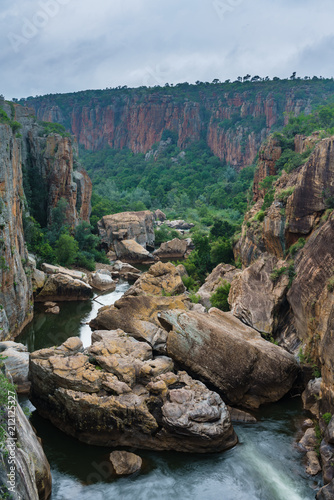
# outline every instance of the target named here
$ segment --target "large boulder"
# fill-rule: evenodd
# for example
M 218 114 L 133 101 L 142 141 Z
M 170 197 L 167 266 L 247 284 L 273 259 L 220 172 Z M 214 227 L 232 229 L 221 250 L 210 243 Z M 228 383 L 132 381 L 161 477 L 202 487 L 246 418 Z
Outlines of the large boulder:
M 10 374 L 14 383 L 17 387 L 17 393 L 21 394 L 25 394 L 29 393 L 30 387 L 30 382 L 28 378 L 29 372 L 29 354 L 27 351 L 27 347 L 22 344 L 10 341 L 5 342 L 0 342 L 0 353 L 7 370 Z
M 94 288 L 100 291 L 114 291 L 116 287 L 116 284 L 112 278 L 111 273 L 110 271 L 102 270 L 100 270 L 90 275 L 90 285 Z
M 43 272 L 48 275 L 58 274 L 62 274 L 71 277 L 71 278 L 81 280 L 86 282 L 88 279 L 87 274 L 80 271 L 69 269 L 62 266 L 43 263 L 41 267 Z
M 211 306 L 210 300 L 211 296 L 224 281 L 231 283 L 236 276 L 242 272 L 241 270 L 231 265 L 222 263 L 216 267 L 206 279 L 204 284 L 200 288 L 197 293 L 200 297 L 200 301 L 208 310 Z
M 264 340 L 257 331 L 245 325 L 230 313 L 224 313 L 216 309 L 211 309 L 209 314 L 173 310 L 160 313 L 160 318 L 167 329 L 169 324 L 169 330 L 167 342 L 167 354 L 182 366 L 209 382 L 222 392 L 223 396 L 230 404 L 243 406 L 249 408 L 257 408 L 262 404 L 277 401 L 285 395 L 291 388 L 299 372 L 299 367 L 294 357 L 282 348 Z
M 116 475 L 120 476 L 129 475 L 139 471 L 142 466 L 142 460 L 139 456 L 129 452 L 121 451 L 114 451 L 110 454 L 109 458 L 112 464 L 115 471 Z
M 89 300 L 92 296 L 93 292 L 92 287 L 80 279 L 76 279 L 64 274 L 50 274 L 44 286 L 35 299 L 36 302 L 56 301 L 74 301 Z
M 235 277 L 232 283 L 228 299 L 231 307 L 232 313 L 246 324 L 265 334 L 272 334 L 277 323 L 277 313 L 281 304 L 284 300 L 289 281 L 283 261 L 278 261 L 274 256 L 263 256 L 253 264 Z M 282 270 L 282 274 L 276 281 L 273 277 L 273 269 Z
M 159 248 L 152 254 L 160 259 L 180 259 L 184 258 L 188 250 L 188 244 L 187 240 L 183 240 L 176 238 L 167 242 L 162 243 Z
M 35 268 L 33 268 L 31 277 L 32 279 L 33 290 L 34 292 L 38 291 L 43 288 L 44 285 L 46 280 L 46 274 L 42 271 Z
M 167 218 L 164 212 L 163 212 L 159 209 L 157 209 L 154 213 L 155 220 L 157 221 L 164 222 Z
M 126 212 L 104 216 L 98 223 L 98 229 L 101 240 L 107 247 L 108 249 L 112 249 L 116 242 L 127 240 L 134 240 L 143 247 L 154 247 L 155 236 L 154 233 L 154 214 L 149 211 L 141 211 L 137 212 Z
M 133 336 L 137 339 L 146 340 L 154 350 L 164 351 L 167 339 L 167 333 L 159 321 L 158 314 L 161 312 L 175 309 L 180 310 L 186 310 L 186 296 L 179 296 L 171 297 L 142 295 L 140 296 L 129 296 L 123 297 L 111 306 L 106 306 L 99 309 L 97 317 L 90 322 L 90 327 L 94 330 L 112 330 L 120 328 Z
M 176 220 L 170 221 L 168 220 L 164 223 L 170 228 L 182 231 L 186 231 L 189 230 L 195 226 L 195 224 L 187 222 L 183 220 Z
M 78 339 L 74 339 L 73 350 L 69 349 L 72 338 L 65 347 L 45 349 L 31 354 L 30 365 L 32 388 L 31 398 L 39 413 L 65 432 L 86 443 L 110 447 L 127 446 L 157 450 L 173 450 L 187 452 L 218 452 L 233 446 L 237 441 L 226 406 L 218 394 L 209 390 L 203 383 L 194 380 L 184 372 L 174 372 L 172 359 L 164 357 L 153 358 L 152 349 L 144 342 L 139 342 L 122 331 L 96 331 L 92 338 L 93 344 L 86 350 L 80 353 Z
M 167 263 L 159 262 L 150 267 L 150 268 L 147 272 L 143 273 L 133 286 L 125 293 L 125 296 L 156 295 L 176 295 L 181 294 L 186 290 L 182 280 L 179 269 L 169 262 Z
M 155 259 L 152 254 L 136 241 L 133 239 L 128 239 L 121 241 L 115 241 L 114 246 L 117 258 L 125 262 L 134 263 L 153 263 Z

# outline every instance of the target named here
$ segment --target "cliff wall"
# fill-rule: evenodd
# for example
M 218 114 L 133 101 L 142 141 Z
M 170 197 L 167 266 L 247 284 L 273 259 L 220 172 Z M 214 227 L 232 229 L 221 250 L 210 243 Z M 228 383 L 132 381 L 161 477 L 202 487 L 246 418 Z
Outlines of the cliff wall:
M 68 203 L 67 214 L 67 224 L 73 227 L 81 220 L 89 220 L 90 210 L 91 182 L 86 172 L 76 162 L 76 145 L 70 137 L 63 137 L 58 134 L 47 134 L 36 121 L 32 109 L 2 103 L 2 108 L 8 115 L 0 125 L 0 340 L 16 337 L 33 317 L 33 296 L 31 280 L 32 271 L 24 238 L 23 223 L 23 214 L 28 212 L 27 197 L 31 197 L 35 211 L 39 214 L 40 220 L 46 223 L 51 222 L 52 209 L 56 206 L 60 198 L 64 197 Z M 21 127 L 19 130 L 15 122 L 20 123 Z
M 333 329 L 334 307 L 334 219 L 332 202 L 334 195 L 334 137 L 322 139 L 318 133 L 309 137 L 295 136 L 295 152 L 303 153 L 313 146 L 313 150 L 302 165 L 288 173 L 284 171 L 280 174 L 275 167 L 275 162 L 280 156 L 280 151 L 273 138 L 267 142 L 260 157 L 254 191 L 255 204 L 246 215 L 241 236 L 235 247 L 235 257 L 241 260 L 244 270 L 232 286 L 230 300 L 233 312 L 255 328 L 263 331 L 296 353 L 301 349 L 306 360 L 320 369 L 322 375 L 321 410 L 333 412 L 334 405 Z M 263 207 L 264 193 L 258 186 L 266 175 L 280 175 L 273 185 L 273 201 L 268 208 Z M 264 300 L 269 301 L 271 307 L 264 307 Z
M 245 90 L 245 84 L 236 85 L 202 85 L 185 87 L 186 91 L 182 91 L 182 86 L 171 89 L 131 89 L 78 92 L 74 94 L 52 95 L 27 99 L 28 104 L 33 107 L 39 120 L 59 122 L 77 137 L 78 143 L 88 150 L 98 150 L 108 145 L 117 149 L 128 148 L 135 152 L 146 153 L 154 143 L 160 141 L 164 130 L 168 129 L 177 133 L 179 147 L 185 148 L 189 142 L 204 139 L 215 155 L 239 169 L 252 163 L 262 142 L 268 135 L 272 129 L 279 128 L 286 124 L 290 113 L 297 115 L 302 112 L 309 113 L 315 104 L 326 101 L 328 90 L 309 82 L 296 82 L 292 88 L 289 82 L 266 82 L 263 88 L 261 83 L 249 84 Z

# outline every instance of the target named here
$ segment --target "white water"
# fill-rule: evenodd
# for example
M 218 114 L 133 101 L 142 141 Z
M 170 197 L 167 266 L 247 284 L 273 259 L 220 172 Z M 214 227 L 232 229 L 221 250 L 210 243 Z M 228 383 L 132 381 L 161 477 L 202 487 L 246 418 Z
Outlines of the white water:
M 91 335 L 92 331 L 88 323 L 97 316 L 98 311 L 101 307 L 113 305 L 116 301 L 120 299 L 130 286 L 128 282 L 123 282 L 118 284 L 117 284 L 115 292 L 106 293 L 102 295 L 95 295 L 94 300 L 92 300 L 92 308 L 90 312 L 82 319 L 81 323 L 82 325 L 80 329 L 80 339 L 81 339 L 85 348 L 91 345 Z

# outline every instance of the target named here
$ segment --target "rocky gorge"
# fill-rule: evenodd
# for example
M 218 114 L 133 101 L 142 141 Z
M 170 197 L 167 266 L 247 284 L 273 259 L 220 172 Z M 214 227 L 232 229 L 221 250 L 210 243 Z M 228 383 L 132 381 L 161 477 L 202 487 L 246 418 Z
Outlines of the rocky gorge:
M 32 317 L 33 304 L 61 309 L 64 303 L 88 303 L 102 292 L 115 290 L 117 279 L 128 278 L 134 283 L 118 300 L 101 308 L 91 321 L 92 345 L 85 345 L 68 329 L 65 342 L 54 339 L 56 346 L 33 350 L 29 355 L 24 346 L 3 342 L 0 351 L 9 355 L 5 363 L 17 378 L 18 392 L 28 393 L 38 413 L 67 434 L 87 444 L 194 453 L 215 453 L 235 447 L 238 439 L 231 422 L 236 419 L 254 424 L 254 416 L 260 407 L 304 390 L 305 407 L 317 420 L 323 439 L 319 449 L 325 486 L 318 499 L 332 488 L 333 422 L 323 420 L 323 414 L 331 415 L 333 406 L 332 323 L 333 215 L 327 203 L 333 194 L 333 138 L 296 136 L 294 148 L 302 154 L 314 147 L 305 162 L 293 171 L 280 173 L 275 166 L 284 151 L 277 137 L 270 138 L 261 150 L 254 185 L 254 204 L 246 215 L 241 234 L 234 248 L 235 258 L 242 266 L 219 264 L 199 291 L 200 303 L 194 303 L 183 279 L 187 274 L 184 266 L 156 261 L 160 254 L 172 259 L 178 250 L 184 256 L 192 244 L 184 239 L 170 241 L 154 253 L 154 214 L 144 211 L 104 216 L 98 224 L 102 244 L 118 258 L 135 263 L 133 248 L 150 255 L 148 271 L 141 273 L 132 266 L 118 261 L 90 273 L 47 264 L 37 269 L 33 257 L 28 255 L 23 236 L 24 187 L 23 164 L 31 172 L 39 172 L 46 190 L 43 200 L 47 219 L 60 198 L 68 200 L 66 217 L 71 228 L 89 217 L 91 185 L 82 171 L 75 169 L 75 145 L 70 137 L 43 133 L 28 111 L 17 107 L 15 118 L 22 121 L 22 138 L 16 137 L 10 124 L 0 124 L 4 134 L 3 207 L 3 246 L 6 263 L 1 269 L 2 341 L 15 337 Z M 211 294 L 225 281 L 231 284 L 229 296 L 230 313 L 210 307 Z M 267 208 L 262 209 L 267 192 L 263 185 L 264 178 L 277 176 L 273 181 L 273 199 Z M 306 438 L 317 434 L 313 421 L 302 444 L 309 453 L 315 450 L 317 442 L 309 450 Z M 321 376 L 313 380 L 316 368 Z M 127 248 L 127 257 L 120 243 Z

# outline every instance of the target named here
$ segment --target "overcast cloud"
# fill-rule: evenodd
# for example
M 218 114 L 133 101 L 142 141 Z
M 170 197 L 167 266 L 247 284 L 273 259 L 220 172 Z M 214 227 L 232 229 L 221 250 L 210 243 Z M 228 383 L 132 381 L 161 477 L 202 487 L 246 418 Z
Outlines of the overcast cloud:
M 205 81 L 234 79 L 238 76 L 250 75 L 289 77 L 295 70 L 299 76 L 334 76 L 333 62 L 334 58 L 334 0 L 108 0 L 1 0 L 0 23 L 0 92 L 7 98 L 119 86 L 162 85 L 166 83 Z

